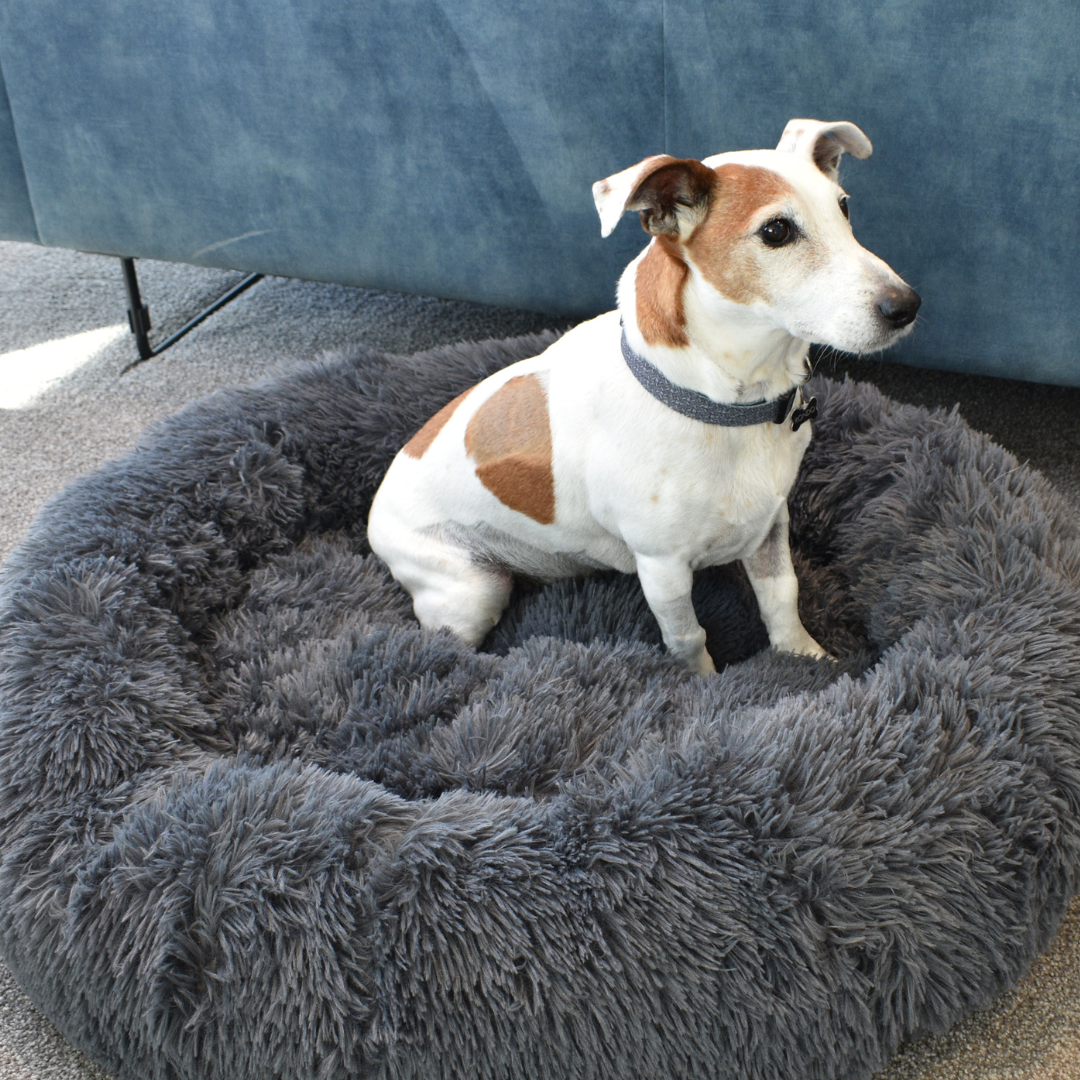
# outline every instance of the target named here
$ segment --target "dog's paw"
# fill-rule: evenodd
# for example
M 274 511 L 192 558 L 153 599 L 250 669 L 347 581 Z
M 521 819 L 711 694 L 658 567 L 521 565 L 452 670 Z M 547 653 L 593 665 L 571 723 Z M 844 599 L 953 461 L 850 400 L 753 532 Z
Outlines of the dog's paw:
M 687 665 L 690 671 L 701 676 L 707 676 L 716 674 L 716 668 L 712 658 L 706 649 L 703 648 L 700 653 L 695 659 L 688 661 Z
M 816 659 L 828 659 L 836 664 L 837 658 L 828 653 L 810 634 L 800 627 L 801 633 L 794 635 L 789 639 L 773 642 L 773 647 L 780 651 L 787 652 L 797 655 L 810 657 Z

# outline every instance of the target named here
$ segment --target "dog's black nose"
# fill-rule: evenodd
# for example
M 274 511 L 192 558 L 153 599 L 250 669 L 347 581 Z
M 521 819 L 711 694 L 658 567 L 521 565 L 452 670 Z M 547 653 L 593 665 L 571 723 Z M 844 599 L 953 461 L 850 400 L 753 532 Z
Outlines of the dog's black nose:
M 876 302 L 879 311 L 887 323 L 898 329 L 909 325 L 915 318 L 922 301 L 915 291 L 906 285 L 899 288 L 888 288 L 879 295 Z

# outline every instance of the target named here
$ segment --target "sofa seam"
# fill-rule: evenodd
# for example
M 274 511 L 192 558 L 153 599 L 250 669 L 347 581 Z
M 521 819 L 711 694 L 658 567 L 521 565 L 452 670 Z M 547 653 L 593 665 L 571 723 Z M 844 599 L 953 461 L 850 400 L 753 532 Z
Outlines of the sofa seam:
M 0 84 L 7 104 L 12 126 L 12 132 L 18 157 L 18 162 L 31 213 L 36 241 L 39 245 L 43 245 L 37 211 L 29 182 L 14 109 L 11 102 L 11 96 L 7 88 L 7 81 L 3 63 L 2 54 L 0 54 Z
M 668 78 L 667 69 L 666 30 L 666 0 L 661 0 L 661 29 L 662 71 L 662 145 L 664 153 L 669 153 L 668 138 L 668 105 L 667 84 Z

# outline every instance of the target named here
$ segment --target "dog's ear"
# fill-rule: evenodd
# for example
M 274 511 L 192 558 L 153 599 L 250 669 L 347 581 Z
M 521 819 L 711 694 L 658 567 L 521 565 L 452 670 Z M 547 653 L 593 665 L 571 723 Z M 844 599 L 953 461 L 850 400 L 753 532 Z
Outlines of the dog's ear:
M 866 159 L 872 154 L 872 145 L 866 135 L 855 125 L 849 122 L 824 122 L 806 119 L 792 119 L 787 123 L 776 150 L 795 153 L 811 159 L 825 175 L 835 181 L 838 176 L 841 157 L 846 152 L 858 159 Z
M 639 211 L 644 229 L 652 234 L 685 238 L 704 218 L 716 176 L 715 171 L 695 159 L 678 159 L 668 155 L 655 155 L 630 168 L 595 183 L 591 189 L 600 218 L 603 238 L 609 236 L 625 211 Z

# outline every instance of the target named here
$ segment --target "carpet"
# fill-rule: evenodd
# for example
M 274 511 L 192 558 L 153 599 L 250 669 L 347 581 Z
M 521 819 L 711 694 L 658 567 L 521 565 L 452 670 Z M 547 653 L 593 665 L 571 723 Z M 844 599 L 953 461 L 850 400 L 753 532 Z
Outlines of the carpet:
M 1076 520 L 1046 482 L 958 419 L 890 403 L 870 387 L 821 382 L 824 409 L 792 506 L 807 628 L 843 660 L 839 668 L 765 653 L 745 582 L 729 570 L 701 576 L 697 601 L 725 673 L 705 682 L 675 669 L 659 649 L 634 580 L 616 575 L 519 591 L 512 611 L 479 654 L 414 627 L 404 598 L 364 548 L 365 505 L 393 451 L 441 404 L 490 370 L 539 346 L 536 338 L 511 347 L 461 347 L 411 359 L 359 352 L 210 400 L 165 423 L 132 455 L 77 484 L 55 501 L 5 567 L 2 798 L 8 835 L 0 939 L 10 965 L 67 1033 L 120 1075 L 660 1075 L 865 1076 L 905 1039 L 938 1030 L 1015 982 L 1061 921 L 1076 872 Z

